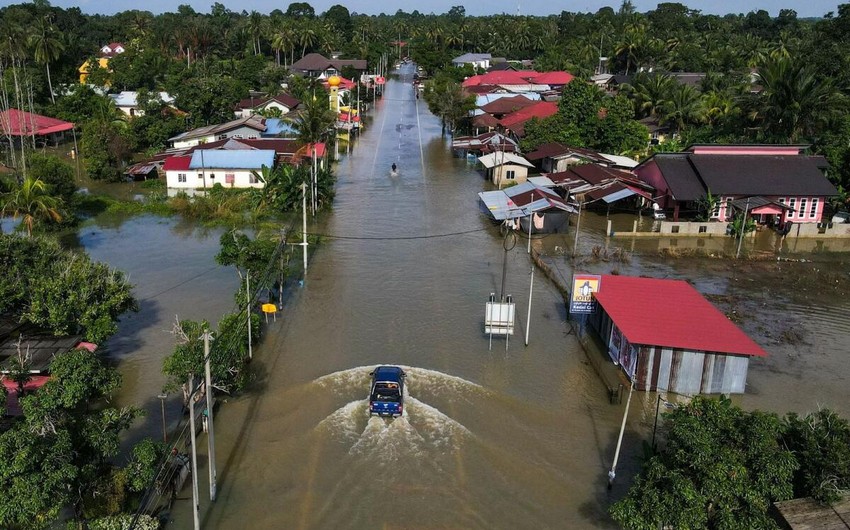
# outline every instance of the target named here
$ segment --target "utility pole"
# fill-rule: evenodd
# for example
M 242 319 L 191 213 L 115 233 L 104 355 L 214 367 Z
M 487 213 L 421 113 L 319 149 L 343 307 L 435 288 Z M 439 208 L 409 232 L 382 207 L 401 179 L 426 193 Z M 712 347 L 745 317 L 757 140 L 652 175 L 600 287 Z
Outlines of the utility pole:
M 302 199 L 303 221 L 303 238 L 301 244 L 303 248 L 303 254 L 304 274 L 306 278 L 307 264 L 307 242 L 306 219 L 307 215 L 306 208 L 306 184 L 302 182 L 301 189 L 302 187 Z
M 527 347 L 529 342 L 530 320 L 531 316 L 532 296 L 533 292 L 534 270 L 534 263 L 531 264 L 530 282 L 528 308 L 526 325 L 525 344 Z
M 626 423 L 627 419 L 634 386 L 634 381 L 630 385 L 630 389 L 622 421 L 612 467 L 608 474 L 608 489 L 611 489 L 616 476 L 616 468 L 619 456 Z
M 286 234 L 283 228 L 281 228 L 280 269 L 278 295 L 278 305 L 279 309 L 283 309 L 282 299 L 283 295 L 284 273 L 284 250 L 286 242 Z
M 582 206 L 583 201 L 579 200 L 578 204 L 579 206 L 576 223 L 576 230 L 574 246 L 573 253 L 573 257 L 576 257 L 578 250 L 579 231 Z
M 205 379 L 207 414 L 208 438 L 209 485 L 210 489 L 210 501 L 215 501 L 217 484 L 216 479 L 215 450 L 213 419 L 213 389 L 211 381 L 210 350 L 209 342 L 211 339 L 211 333 L 206 329 L 203 336 L 204 342 L 205 366 Z
M 246 273 L 246 282 L 247 312 L 248 334 L 248 347 L 249 359 L 252 359 L 252 347 L 251 312 L 251 307 L 252 297 L 250 291 L 250 269 L 248 269 Z
M 736 259 L 738 259 L 740 255 L 742 243 L 745 232 L 747 217 L 749 206 L 749 199 L 751 198 L 747 197 L 746 204 L 744 211 L 742 223 L 740 229 L 739 240 L 737 249 L 736 254 Z
M 188 381 L 189 395 L 189 408 L 190 434 L 192 457 L 192 471 L 193 507 L 193 512 L 194 530 L 200 530 L 199 505 L 198 476 L 196 437 L 195 422 L 194 399 L 194 376 L 190 372 Z
M 534 190 L 531 193 L 531 201 L 528 205 L 528 253 L 531 254 L 531 225 L 534 221 Z

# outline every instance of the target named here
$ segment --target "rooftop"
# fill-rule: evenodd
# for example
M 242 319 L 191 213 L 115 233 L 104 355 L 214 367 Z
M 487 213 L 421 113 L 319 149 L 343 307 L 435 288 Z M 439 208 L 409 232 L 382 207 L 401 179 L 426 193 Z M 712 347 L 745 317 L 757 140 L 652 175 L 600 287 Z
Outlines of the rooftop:
M 691 350 L 754 356 L 766 356 L 767 352 L 758 345 L 734 324 L 686 281 L 613 275 L 604 275 L 598 293 L 594 294 L 595 298 L 628 340 L 635 345 L 650 345 Z

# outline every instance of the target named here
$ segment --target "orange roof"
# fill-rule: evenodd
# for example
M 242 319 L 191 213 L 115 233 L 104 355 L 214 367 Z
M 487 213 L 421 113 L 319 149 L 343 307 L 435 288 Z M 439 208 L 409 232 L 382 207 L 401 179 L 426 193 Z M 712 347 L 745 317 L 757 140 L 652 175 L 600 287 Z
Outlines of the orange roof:
M 485 74 L 473 76 L 465 80 L 462 84 L 463 87 L 468 87 L 482 85 L 525 85 L 530 84 L 529 80 L 533 77 L 539 74 L 534 71 L 519 71 L 506 70 L 502 71 L 493 71 Z

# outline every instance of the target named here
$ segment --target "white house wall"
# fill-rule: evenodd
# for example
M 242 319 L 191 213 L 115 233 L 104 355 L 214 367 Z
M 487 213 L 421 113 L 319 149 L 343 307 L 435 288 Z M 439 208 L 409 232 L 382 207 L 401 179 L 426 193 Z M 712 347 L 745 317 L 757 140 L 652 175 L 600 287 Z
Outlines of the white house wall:
M 252 170 L 239 169 L 241 170 L 208 168 L 204 171 L 195 169 L 179 170 L 172 170 L 166 171 L 166 176 L 167 188 L 172 189 L 194 189 L 211 188 L 217 183 L 227 188 L 260 188 L 264 187 L 264 183 L 260 181 L 253 183 L 251 181 L 253 174 Z M 179 174 L 186 174 L 186 182 L 180 182 Z M 228 175 L 233 175 L 233 182 L 228 184 L 227 180 Z

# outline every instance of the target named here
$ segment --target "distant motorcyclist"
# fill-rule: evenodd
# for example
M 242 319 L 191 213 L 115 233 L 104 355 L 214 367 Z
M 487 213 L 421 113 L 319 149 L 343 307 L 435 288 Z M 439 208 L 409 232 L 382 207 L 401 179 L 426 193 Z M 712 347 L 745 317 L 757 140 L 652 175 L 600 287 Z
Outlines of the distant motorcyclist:
M 397 172 L 397 165 L 394 163 L 392 163 L 391 168 L 392 172 L 395 173 Z

